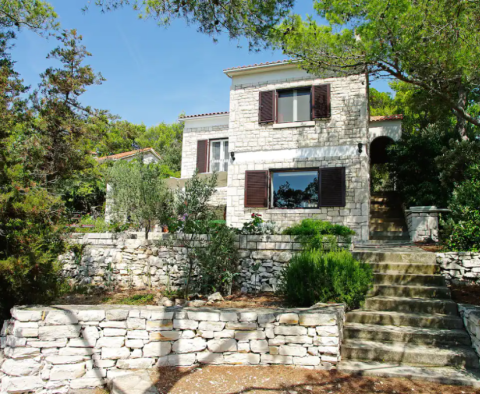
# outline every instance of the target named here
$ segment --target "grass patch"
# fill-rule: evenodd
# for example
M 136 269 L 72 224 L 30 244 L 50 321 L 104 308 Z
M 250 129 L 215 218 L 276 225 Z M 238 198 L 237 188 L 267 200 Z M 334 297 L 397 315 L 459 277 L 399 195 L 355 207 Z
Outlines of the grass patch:
M 116 304 L 133 305 L 155 305 L 154 298 L 154 294 L 137 294 L 121 298 L 105 297 L 101 302 L 107 304 L 112 304 L 112 303 Z

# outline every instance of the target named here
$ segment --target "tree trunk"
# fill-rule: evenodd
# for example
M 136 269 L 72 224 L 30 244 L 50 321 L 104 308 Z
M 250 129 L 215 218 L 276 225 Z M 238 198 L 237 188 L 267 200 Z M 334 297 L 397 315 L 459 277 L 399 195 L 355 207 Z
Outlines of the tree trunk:
M 456 129 L 460 136 L 462 140 L 468 141 L 469 139 L 466 132 L 466 119 L 458 114 L 456 111 L 456 116 L 457 120 Z M 466 105 L 467 99 L 467 94 L 463 85 L 460 80 L 458 84 L 458 95 L 457 104 L 459 108 L 464 109 Z

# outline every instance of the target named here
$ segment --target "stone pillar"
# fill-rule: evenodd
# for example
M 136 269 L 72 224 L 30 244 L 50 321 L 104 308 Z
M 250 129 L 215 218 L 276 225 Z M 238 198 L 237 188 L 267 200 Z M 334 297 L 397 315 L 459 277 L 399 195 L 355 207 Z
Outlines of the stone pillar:
M 412 242 L 424 242 L 430 240 L 438 243 L 439 213 L 444 212 L 449 212 L 449 209 L 439 209 L 435 206 L 418 206 L 416 207 L 410 207 L 410 209 L 405 211 L 408 229 L 410 236 Z

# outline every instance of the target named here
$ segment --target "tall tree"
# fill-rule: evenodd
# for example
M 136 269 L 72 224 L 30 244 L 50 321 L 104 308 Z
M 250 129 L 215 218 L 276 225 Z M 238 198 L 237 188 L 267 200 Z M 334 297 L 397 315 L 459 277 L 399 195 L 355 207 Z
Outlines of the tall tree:
M 25 27 L 37 32 L 42 33 L 52 29 L 57 29 L 59 25 L 56 19 L 58 17 L 53 8 L 48 2 L 40 0 L 0 0 L 0 29 L 6 29 L 13 30 L 18 28 Z
M 280 22 L 292 9 L 295 0 L 95 0 L 96 4 L 101 7 L 102 11 L 109 11 L 130 4 L 139 14 L 139 18 L 151 18 L 157 21 L 159 25 L 167 25 L 174 19 L 185 19 L 189 24 L 197 25 L 198 31 L 215 37 L 223 32 L 227 33 L 231 39 L 237 39 L 245 36 L 249 41 L 252 48 L 256 48 L 270 33 L 270 29 Z
M 324 75 L 334 72 L 341 75 L 366 71 L 374 75 L 389 75 L 399 80 L 419 87 L 429 95 L 438 98 L 457 117 L 457 130 L 462 139 L 468 140 L 466 129 L 467 122 L 480 128 L 480 120 L 473 105 L 477 101 L 480 84 L 480 71 L 478 64 L 480 53 L 480 1 L 439 0 L 435 1 L 425 0 L 315 0 L 315 8 L 320 17 L 327 19 L 328 25 L 320 25 L 312 18 L 302 19 L 298 14 L 287 18 L 272 35 L 272 40 L 294 59 L 300 61 L 302 67 L 313 74 Z

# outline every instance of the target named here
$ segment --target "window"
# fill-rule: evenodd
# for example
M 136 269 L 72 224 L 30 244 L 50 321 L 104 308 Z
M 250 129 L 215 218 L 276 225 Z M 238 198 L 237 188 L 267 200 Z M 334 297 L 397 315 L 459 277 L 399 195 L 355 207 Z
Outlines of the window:
M 271 177 L 272 181 L 273 202 L 272 206 L 275 208 L 318 208 L 319 194 L 318 169 L 311 171 L 297 171 L 273 172 Z
M 211 140 L 210 143 L 210 172 L 218 171 L 228 171 L 229 154 L 228 147 L 228 140 Z
M 329 167 L 325 168 L 310 168 L 295 170 L 245 171 L 245 207 L 253 208 L 303 209 L 325 207 L 344 207 L 346 203 L 346 179 L 344 167 Z
M 307 121 L 311 120 L 311 89 L 309 88 L 285 90 L 278 91 L 277 106 L 277 122 L 281 123 Z
M 316 85 L 309 87 L 301 87 L 293 89 L 262 91 L 259 92 L 259 123 L 284 123 L 303 122 L 318 119 L 331 118 L 331 105 L 330 84 L 323 85 Z

